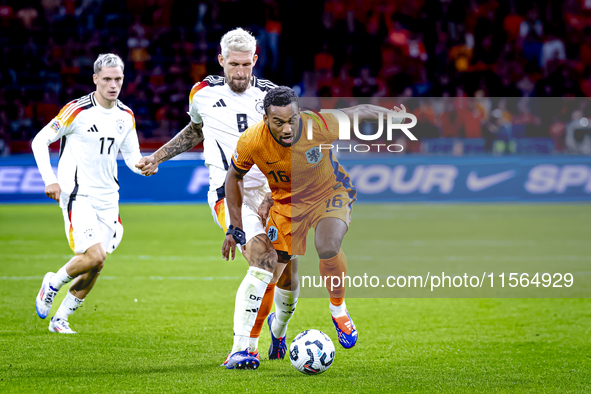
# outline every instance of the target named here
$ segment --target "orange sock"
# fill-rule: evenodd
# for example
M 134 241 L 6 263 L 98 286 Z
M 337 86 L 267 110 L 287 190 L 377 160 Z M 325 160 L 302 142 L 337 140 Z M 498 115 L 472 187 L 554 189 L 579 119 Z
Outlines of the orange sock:
M 265 320 L 271 311 L 274 301 L 275 283 L 270 283 L 267 287 L 264 294 L 261 305 L 257 314 L 256 320 L 250 334 L 250 338 L 259 338 Z
M 329 293 L 332 304 L 338 306 L 343 303 L 345 294 L 345 284 L 342 277 L 345 276 L 347 272 L 347 260 L 342 248 L 337 255 L 329 259 L 320 259 L 319 270 L 322 277 L 329 277 L 326 281 L 326 286 Z M 334 280 L 330 278 L 335 276 Z

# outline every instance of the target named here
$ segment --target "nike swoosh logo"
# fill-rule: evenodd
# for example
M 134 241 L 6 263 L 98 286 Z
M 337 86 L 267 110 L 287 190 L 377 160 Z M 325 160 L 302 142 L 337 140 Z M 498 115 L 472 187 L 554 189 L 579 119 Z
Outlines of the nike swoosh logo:
M 334 209 L 326 210 L 327 214 L 329 212 L 337 211 L 343 208 L 336 208 L 338 209 Z
M 471 171 L 467 177 L 466 184 L 469 190 L 477 192 L 485 189 L 507 180 L 513 178 L 516 172 L 515 170 L 509 170 L 503 172 L 479 178 L 475 171 Z
M 268 162 L 267 160 L 266 164 L 269 165 L 277 163 L 282 160 L 280 160 L 273 162 Z

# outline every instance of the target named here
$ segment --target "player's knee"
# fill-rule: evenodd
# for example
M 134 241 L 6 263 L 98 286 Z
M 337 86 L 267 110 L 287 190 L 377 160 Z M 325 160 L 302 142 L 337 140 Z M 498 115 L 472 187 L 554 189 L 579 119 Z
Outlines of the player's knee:
M 320 259 L 328 259 L 332 258 L 338 254 L 340 249 L 340 243 L 334 242 L 328 242 L 320 245 L 317 245 L 317 249 L 318 255 Z
M 94 270 L 98 270 L 100 272 L 104 264 L 106 257 L 106 253 L 104 250 L 97 248 L 92 248 L 85 253 L 86 255 L 88 265 Z

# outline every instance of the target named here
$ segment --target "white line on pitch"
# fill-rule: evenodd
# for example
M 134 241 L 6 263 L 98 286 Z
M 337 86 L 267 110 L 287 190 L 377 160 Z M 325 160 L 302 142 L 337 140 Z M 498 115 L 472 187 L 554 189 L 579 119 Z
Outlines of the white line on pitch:
M 114 259 L 129 260 L 149 260 L 172 261 L 182 261 L 186 260 L 201 261 L 205 260 L 209 261 L 218 260 L 223 260 L 222 255 L 198 255 L 176 256 L 163 256 L 141 255 L 119 255 L 115 254 L 106 261 Z M 39 260 L 44 259 L 52 259 L 67 260 L 71 259 L 73 255 L 43 254 L 28 254 L 25 253 L 21 254 L 10 254 L 2 255 L 2 258 L 9 259 L 35 259 Z
M 123 279 L 127 280 L 131 279 L 138 280 L 171 280 L 175 281 L 179 280 L 190 281 L 204 281 L 227 280 L 237 280 L 242 278 L 238 276 L 219 276 L 221 277 L 214 276 L 204 277 L 182 276 L 172 276 L 168 277 L 158 276 L 141 277 L 143 276 L 127 277 L 101 276 L 100 279 L 105 280 L 112 280 Z M 44 276 L 0 276 L 0 280 L 15 281 L 42 280 Z

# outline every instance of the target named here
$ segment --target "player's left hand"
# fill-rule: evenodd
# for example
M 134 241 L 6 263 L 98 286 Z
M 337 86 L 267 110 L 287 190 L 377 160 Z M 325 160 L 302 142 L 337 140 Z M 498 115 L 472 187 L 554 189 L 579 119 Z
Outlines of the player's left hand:
M 232 235 L 228 234 L 225 239 L 222 248 L 222 256 L 228 261 L 230 255 L 231 253 L 231 259 L 233 260 L 235 259 L 236 249 L 236 243 Z
M 141 158 L 137 164 L 135 166 L 142 171 L 142 175 L 148 176 L 156 174 L 158 171 L 158 164 L 154 155 L 149 155 L 151 156 L 146 156 Z

